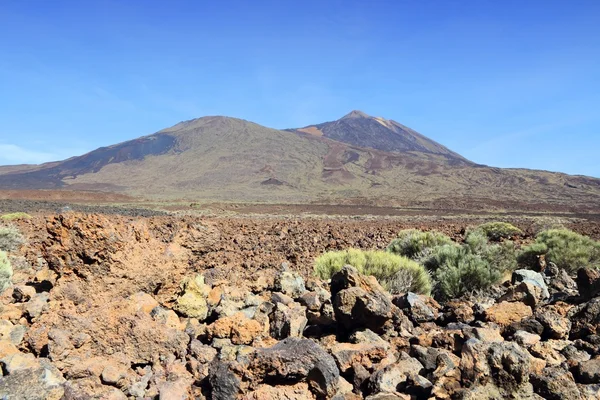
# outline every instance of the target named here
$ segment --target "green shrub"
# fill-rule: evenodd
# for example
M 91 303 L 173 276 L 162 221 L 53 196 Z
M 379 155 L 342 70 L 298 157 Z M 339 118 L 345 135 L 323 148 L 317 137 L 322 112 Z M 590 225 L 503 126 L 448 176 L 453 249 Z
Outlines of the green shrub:
M 518 234 L 522 234 L 521 230 L 515 226 L 509 223 L 503 222 L 490 222 L 479 225 L 476 229 L 484 233 L 487 237 L 489 239 L 493 241 L 498 241 L 502 239 L 510 238 Z
M 449 299 L 459 297 L 469 292 L 488 289 L 502 278 L 502 272 L 490 267 L 489 263 L 480 256 L 475 254 L 470 253 L 461 249 L 457 258 L 453 259 L 447 259 L 445 264 L 438 269 L 435 275 L 436 283 L 436 297 L 443 299 Z
M 6 253 L 0 250 L 0 293 L 4 292 L 10 285 L 13 272 L 11 265 Z
M 0 219 L 7 221 L 10 221 L 22 219 L 28 219 L 33 218 L 29 214 L 22 212 L 17 212 L 15 213 L 11 213 L 0 216 Z
M 467 248 L 471 252 L 476 254 L 484 251 L 489 246 L 489 242 L 488 238 L 483 231 L 475 230 L 469 232 L 466 237 L 464 243 Z
M 545 243 L 539 242 L 535 242 L 530 245 L 523 248 L 520 251 L 517 259 L 519 264 L 523 266 L 528 268 L 532 268 L 537 266 L 539 262 L 539 256 L 544 255 L 548 252 L 548 247 Z
M 514 270 L 517 265 L 515 248 L 513 243 L 509 241 L 492 245 L 482 231 L 470 231 L 462 246 L 450 245 L 439 246 L 431 250 L 427 258 L 422 261 L 423 265 L 432 273 L 435 279 L 435 296 L 442 300 L 460 296 L 469 292 L 479 290 L 485 290 L 498 283 L 506 272 Z
M 391 242 L 387 248 L 387 251 L 397 255 L 413 258 L 417 257 L 422 253 L 428 249 L 444 245 L 453 243 L 450 237 L 436 231 L 429 231 L 425 232 L 415 229 L 401 230 L 396 238 Z
M 355 249 L 327 252 L 316 259 L 314 270 L 316 275 L 322 279 L 329 279 L 345 265 L 351 265 L 363 274 L 374 276 L 382 286 L 392 293 L 400 293 L 408 291 L 424 294 L 429 294 L 431 290 L 431 281 L 429 275 L 423 266 L 405 257 L 382 251 L 363 251 Z
M 531 245 L 524 248 L 519 256 L 519 262 L 528 267 L 533 267 L 536 265 L 538 256 L 542 254 L 546 254 L 546 261 L 555 263 L 559 267 L 564 269 L 571 273 L 575 272 L 582 267 L 600 267 L 600 243 L 595 241 L 590 238 L 564 228 L 559 229 L 551 229 L 540 232 L 536 237 L 535 242 Z
M 12 226 L 0 226 L 0 251 L 13 251 L 17 249 L 25 242 L 24 238 L 16 227 Z

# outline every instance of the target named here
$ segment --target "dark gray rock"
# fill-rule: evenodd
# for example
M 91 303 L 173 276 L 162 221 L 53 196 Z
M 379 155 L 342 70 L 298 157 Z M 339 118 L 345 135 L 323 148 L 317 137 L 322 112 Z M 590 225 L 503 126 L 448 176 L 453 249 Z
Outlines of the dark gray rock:
M 253 355 L 248 368 L 253 375 L 263 379 L 268 378 L 270 383 L 280 382 L 292 382 L 305 381 L 316 395 L 326 397 L 331 397 L 338 391 L 339 370 L 333 357 L 312 340 L 296 338 L 288 338 L 269 348 L 258 349 Z
M 600 269 L 583 268 L 578 270 L 577 275 L 577 284 L 581 297 L 585 299 L 585 300 L 589 300 L 595 297 L 600 296 Z
M 585 361 L 580 363 L 576 370 L 576 377 L 578 382 L 585 384 L 600 384 L 600 358 L 598 358 Z
M 572 322 L 571 337 L 573 339 L 584 338 L 590 335 L 596 335 L 600 334 L 600 297 L 597 297 L 582 305 L 573 309 L 569 314 L 569 316 Z
M 383 331 L 383 327 L 392 317 L 392 305 L 390 297 L 374 278 L 361 275 L 353 267 L 345 266 L 342 270 L 334 275 L 331 282 L 331 290 L 336 320 L 338 324 L 348 332 L 358 329 L 367 328 L 379 333 Z
M 232 400 L 236 399 L 240 391 L 241 382 L 238 376 L 234 373 L 232 368 L 234 364 L 231 362 L 224 362 L 215 358 L 211 365 L 210 363 L 208 380 L 211 390 L 211 398 L 215 400 Z
M 436 320 L 438 316 L 438 311 L 439 307 L 431 297 L 420 295 L 410 292 L 409 292 L 401 296 L 395 296 L 392 301 L 394 305 L 405 311 L 413 323 L 421 323 L 430 322 Z
M 577 386 L 571 373 L 559 367 L 549 367 L 544 369 L 541 375 L 532 375 L 531 378 L 535 393 L 541 396 L 545 399 L 552 400 L 574 399 L 573 400 L 581 399 L 581 395 Z

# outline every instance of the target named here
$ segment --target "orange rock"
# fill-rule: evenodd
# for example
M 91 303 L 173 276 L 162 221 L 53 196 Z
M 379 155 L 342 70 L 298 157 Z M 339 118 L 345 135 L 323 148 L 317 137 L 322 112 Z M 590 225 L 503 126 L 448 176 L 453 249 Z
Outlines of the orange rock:
M 502 302 L 497 304 L 496 304 L 486 310 L 485 315 L 487 321 L 496 323 L 501 326 L 507 326 L 514 322 L 518 322 L 533 315 L 532 308 L 520 302 Z

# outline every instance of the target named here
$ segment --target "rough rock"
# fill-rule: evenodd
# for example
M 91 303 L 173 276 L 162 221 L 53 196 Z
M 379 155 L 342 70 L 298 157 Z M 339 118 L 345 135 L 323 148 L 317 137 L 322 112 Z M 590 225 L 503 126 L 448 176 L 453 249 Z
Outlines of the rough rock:
M 392 303 L 390 297 L 378 283 L 375 278 L 359 274 L 357 270 L 349 266 L 345 266 L 342 270 L 334 275 L 331 282 L 331 290 L 336 320 L 347 331 L 366 328 L 379 333 L 385 324 L 392 318 Z
M 569 314 L 569 318 L 572 323 L 571 333 L 570 337 L 576 339 L 581 338 L 585 338 L 590 335 L 596 335 L 600 334 L 600 297 L 596 297 L 583 305 L 572 310 Z
M 193 279 L 187 279 L 182 285 L 182 292 L 178 298 L 174 306 L 174 309 L 186 317 L 197 318 L 202 321 L 205 320 L 208 314 L 208 305 L 206 300 L 211 289 L 209 286 L 204 283 L 204 278 L 202 275 L 198 275 Z
M 515 343 L 510 342 L 492 343 L 485 343 L 475 339 L 470 339 L 463 345 L 461 362 L 462 376 L 463 381 L 475 385 L 485 385 L 491 382 L 503 390 L 509 391 L 518 391 L 521 385 L 528 383 L 531 370 L 531 357 L 528 353 Z
M 600 358 L 597 358 L 581 362 L 576 369 L 576 375 L 578 382 L 586 384 L 600 384 Z
M 305 284 L 304 280 L 298 273 L 286 270 L 283 270 L 278 273 L 275 278 L 274 283 L 274 289 L 284 294 L 289 296 L 294 299 L 296 299 L 303 295 L 306 291 Z
M 395 296 L 393 299 L 393 304 L 406 312 L 413 323 L 421 323 L 430 322 L 437 319 L 439 314 L 438 311 L 441 308 L 438 303 L 429 296 L 420 295 L 409 292 L 402 296 Z
M 541 273 L 531 270 L 524 269 L 520 269 L 513 272 L 511 280 L 513 284 L 518 284 L 522 282 L 529 283 L 541 289 L 541 296 L 540 300 L 546 299 L 550 297 L 549 291 L 543 276 Z
M 487 321 L 495 323 L 501 326 L 506 326 L 523 320 L 524 319 L 533 315 L 531 307 L 519 302 L 502 302 L 494 305 L 485 311 L 485 317 Z
M 547 307 L 535 312 L 535 319 L 541 323 L 544 329 L 542 337 L 554 339 L 568 338 L 571 328 L 571 322 L 569 319 L 562 316 L 552 308 Z
M 513 336 L 513 340 L 520 345 L 526 347 L 530 347 L 536 344 L 541 341 L 541 336 L 536 334 L 530 333 L 525 331 L 519 330 Z
M 400 385 L 406 382 L 411 375 L 418 375 L 420 371 L 425 367 L 417 360 L 409 356 L 405 353 L 402 353 L 398 361 L 390 365 L 388 365 L 374 372 L 370 378 L 367 386 L 369 393 L 373 394 L 382 392 L 393 393 L 400 389 Z
M 13 354 L 7 358 L 2 359 L 2 363 L 8 372 L 8 375 L 0 378 L 0 398 L 10 400 L 58 400 L 62 398 L 64 394 L 64 386 L 65 380 L 59 370 L 55 367 L 46 359 L 36 359 L 32 357 L 27 360 L 17 354 Z
M 253 356 L 248 369 L 252 374 L 262 380 L 267 379 L 271 382 L 281 382 L 290 381 L 294 382 L 305 381 L 316 395 L 331 397 L 337 392 L 339 383 L 339 370 L 333 357 L 313 341 L 308 339 L 288 338 L 269 348 L 258 349 Z
M 271 336 L 277 339 L 284 339 L 288 337 L 301 337 L 308 322 L 305 307 L 293 302 L 289 307 L 281 303 L 277 303 L 269 316 L 270 322 L 270 332 Z
M 559 367 L 548 367 L 543 370 L 542 374 L 538 375 L 534 374 L 530 378 L 536 393 L 545 399 L 552 400 L 556 400 L 571 399 L 576 400 L 581 398 L 580 392 L 571 373 Z
M 580 268 L 577 273 L 577 280 L 576 280 L 580 295 L 586 300 L 590 300 L 595 297 L 600 296 L 600 269 L 584 268 Z

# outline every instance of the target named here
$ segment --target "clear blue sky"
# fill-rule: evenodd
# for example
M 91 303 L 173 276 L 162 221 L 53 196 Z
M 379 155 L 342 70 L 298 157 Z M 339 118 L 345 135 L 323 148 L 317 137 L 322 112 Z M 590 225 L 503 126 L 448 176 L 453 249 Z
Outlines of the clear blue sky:
M 183 120 L 209 115 L 235 116 L 276 128 L 296 127 L 336 119 L 353 109 L 396 120 L 436 140 L 476 162 L 503 167 L 529 167 L 600 177 L 600 1 L 529 0 L 349 1 L 151 1 L 64 1 L 4 0 L 0 2 L 0 164 L 31 163 L 60 159 L 154 132 Z

